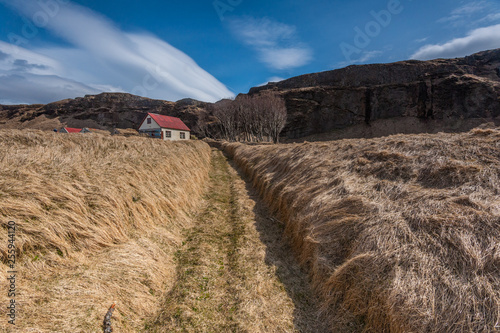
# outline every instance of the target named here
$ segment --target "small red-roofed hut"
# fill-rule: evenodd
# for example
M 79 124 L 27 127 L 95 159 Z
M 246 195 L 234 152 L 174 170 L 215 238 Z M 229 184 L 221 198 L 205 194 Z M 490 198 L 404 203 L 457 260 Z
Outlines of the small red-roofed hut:
M 190 140 L 190 129 L 179 118 L 156 114 L 152 113 L 148 113 L 142 122 L 139 128 L 139 132 L 147 135 L 151 137 L 160 139 L 173 141 L 180 140 Z
M 63 133 L 81 133 L 82 131 L 82 129 L 80 128 L 73 128 L 65 127 L 58 132 Z

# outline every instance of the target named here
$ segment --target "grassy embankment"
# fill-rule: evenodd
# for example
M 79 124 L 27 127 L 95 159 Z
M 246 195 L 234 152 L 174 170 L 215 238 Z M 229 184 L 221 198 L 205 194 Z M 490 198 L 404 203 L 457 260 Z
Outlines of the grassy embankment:
M 174 284 L 175 272 L 174 253 L 182 242 L 184 229 L 191 226 L 192 221 L 188 213 L 198 203 L 207 181 L 210 164 L 210 148 L 202 142 L 167 143 L 157 140 L 103 136 L 98 134 L 84 135 L 68 135 L 30 131 L 5 130 L 0 132 L 0 223 L 5 227 L 0 229 L 0 249 L 2 256 L 2 266 L 0 274 L 2 294 L 0 300 L 5 306 L 8 302 L 6 280 L 7 221 L 17 222 L 16 241 L 18 257 L 16 268 L 17 330 L 25 332 L 102 332 L 101 324 L 108 307 L 116 300 L 117 304 L 113 322 L 116 332 L 137 332 L 143 330 L 145 320 L 155 315 L 164 292 Z M 15 332 L 4 317 L 0 324 L 0 330 Z
M 228 143 L 225 148 L 251 179 L 263 198 L 286 224 L 285 232 L 303 266 L 309 271 L 315 290 L 321 299 L 324 317 L 329 323 L 332 332 L 491 332 L 498 329 L 500 317 L 500 139 L 500 130 L 477 130 L 465 134 L 401 135 L 369 140 L 345 140 L 333 142 L 269 146 L 249 146 Z
M 158 140 L 90 135 L 66 135 L 39 132 L 1 131 L 0 136 L 0 218 L 4 227 L 10 219 L 17 222 L 16 243 L 18 247 L 17 278 L 17 331 L 1 320 L 0 330 L 10 332 L 102 332 L 101 325 L 105 313 L 112 302 L 118 301 L 113 317 L 113 327 L 116 332 L 312 332 L 322 331 L 312 294 L 305 275 L 291 256 L 289 247 L 281 241 L 282 226 L 275 224 L 251 194 L 252 190 L 238 175 L 219 151 L 213 151 L 203 142 L 166 143 Z M 2 254 L 1 285 L 5 291 L 7 229 L 1 228 L 0 249 Z M 5 292 L 0 298 L 1 304 L 7 304 L 9 300 Z

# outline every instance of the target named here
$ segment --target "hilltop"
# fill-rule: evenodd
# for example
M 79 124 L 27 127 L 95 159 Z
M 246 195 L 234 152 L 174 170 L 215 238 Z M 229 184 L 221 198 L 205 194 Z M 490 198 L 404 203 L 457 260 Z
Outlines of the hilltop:
M 0 105 L 0 128 L 16 129 L 31 128 L 29 129 L 50 130 L 66 126 L 80 128 L 84 127 L 108 130 L 115 128 L 132 128 L 137 129 L 147 113 L 151 112 L 173 116 L 181 118 L 196 134 L 198 121 L 207 111 L 209 104 L 191 99 L 185 99 L 175 102 L 151 99 L 124 93 L 102 93 L 98 95 L 89 95 L 72 99 L 67 99 L 44 105 Z

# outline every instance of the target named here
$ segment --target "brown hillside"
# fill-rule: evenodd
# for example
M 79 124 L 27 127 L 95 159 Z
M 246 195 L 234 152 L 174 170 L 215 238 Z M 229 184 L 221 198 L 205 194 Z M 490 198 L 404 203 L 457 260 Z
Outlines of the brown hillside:
M 498 330 L 500 298 L 500 129 L 477 129 L 465 134 L 400 135 L 377 139 L 269 146 L 247 146 L 239 144 L 226 144 L 225 149 L 249 176 L 264 199 L 286 224 L 286 233 L 302 264 L 309 272 L 322 303 L 324 319 L 328 321 L 332 332 L 492 332 Z
M 0 106 L 0 129 L 22 129 L 26 128 L 44 130 L 58 129 L 66 126 L 80 128 L 84 127 L 111 130 L 115 128 L 127 129 L 128 128 L 137 129 L 147 113 L 152 112 L 181 118 L 196 135 L 199 131 L 198 122 L 200 118 L 207 119 L 206 112 L 208 104 L 189 99 L 181 100 L 175 103 L 161 100 L 155 100 L 124 93 L 103 93 L 98 95 L 89 95 L 80 98 L 63 100 L 45 105 Z

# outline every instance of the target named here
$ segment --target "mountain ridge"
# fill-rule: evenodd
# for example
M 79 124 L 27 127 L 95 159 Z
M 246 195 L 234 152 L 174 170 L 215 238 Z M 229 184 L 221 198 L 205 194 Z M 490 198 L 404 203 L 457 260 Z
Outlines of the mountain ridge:
M 478 52 L 463 58 L 429 60 L 425 61 L 409 60 L 386 64 L 353 65 L 341 69 L 307 74 L 249 89 L 248 96 L 271 90 L 284 97 L 287 106 L 288 120 L 282 136 L 293 139 L 354 127 L 364 127 L 367 134 L 369 127 L 377 122 L 393 119 L 402 119 L 420 122 L 422 129 L 433 129 L 433 122 L 441 122 L 451 128 L 458 128 L 455 123 L 474 120 L 470 123 L 498 122 L 500 115 L 500 49 Z M 0 106 L 0 128 L 34 128 L 48 130 L 64 126 L 75 127 L 90 127 L 102 129 L 125 128 L 137 128 L 145 115 L 150 112 L 180 117 L 193 131 L 194 135 L 205 136 L 207 124 L 214 124 L 216 120 L 212 114 L 213 104 L 186 99 L 175 102 L 151 99 L 124 93 L 103 93 L 41 105 Z
M 290 139 L 294 139 L 363 124 L 369 125 L 375 121 L 394 118 L 414 118 L 431 123 L 435 120 L 449 122 L 454 128 L 456 121 L 466 119 L 482 119 L 486 122 L 497 121 L 500 114 L 500 49 L 481 52 L 462 58 L 423 61 L 411 60 L 385 64 L 355 65 L 337 70 L 308 74 L 250 89 L 249 95 L 257 94 L 267 90 L 271 90 L 281 94 L 287 102 L 288 120 L 283 135 Z

